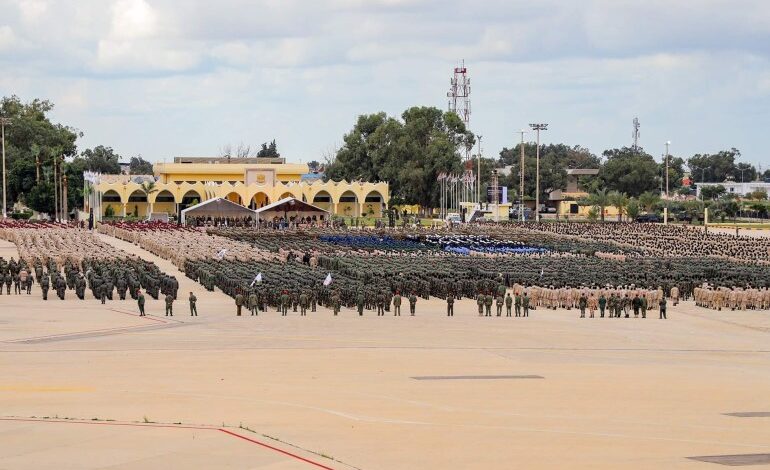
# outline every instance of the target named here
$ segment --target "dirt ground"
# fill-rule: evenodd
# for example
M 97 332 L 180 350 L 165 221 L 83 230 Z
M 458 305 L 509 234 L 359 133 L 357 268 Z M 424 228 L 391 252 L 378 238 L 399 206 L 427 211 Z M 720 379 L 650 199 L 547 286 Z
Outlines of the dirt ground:
M 710 468 L 715 466 L 688 457 L 770 453 L 770 417 L 735 417 L 727 413 L 770 412 L 770 312 L 705 311 L 687 303 L 669 309 L 669 320 L 659 320 L 655 311 L 646 319 L 579 319 L 576 311 L 533 311 L 531 318 L 479 318 L 473 301 L 457 302 L 453 318 L 446 318 L 442 300 L 418 301 L 418 316 L 380 317 L 369 311 L 362 317 L 347 309 L 337 318 L 324 308 L 305 317 L 281 317 L 274 311 L 236 318 L 233 300 L 218 292 L 209 293 L 176 272 L 182 284 L 174 318 L 164 317 L 162 301 L 148 300 L 149 317 L 139 318 L 133 301 L 113 301 L 104 306 L 94 299 L 79 301 L 70 292 L 64 302 L 52 295 L 44 302 L 36 285 L 31 296 L 0 295 L 0 469 L 192 468 L 477 469 L 543 468 L 648 469 Z M 175 271 L 168 263 L 126 243 L 105 237 L 109 242 L 156 261 L 165 271 Z M 200 317 L 190 318 L 185 299 L 191 289 L 197 294 Z M 9 256 L 13 248 L 1 245 L 0 255 Z

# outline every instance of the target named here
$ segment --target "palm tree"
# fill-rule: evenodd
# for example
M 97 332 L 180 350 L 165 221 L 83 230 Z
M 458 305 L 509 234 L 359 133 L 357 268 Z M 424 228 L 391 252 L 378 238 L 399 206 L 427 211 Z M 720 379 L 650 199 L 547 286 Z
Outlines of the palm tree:
M 603 188 L 590 195 L 588 199 L 590 205 L 594 206 L 599 208 L 599 213 L 601 221 L 604 222 L 605 218 L 605 208 L 611 204 L 610 199 L 609 201 L 607 190 Z
M 659 203 L 660 199 L 659 195 L 653 192 L 648 191 L 641 194 L 638 199 L 639 203 L 643 210 L 647 212 L 651 212 L 655 206 Z
M 618 222 L 622 221 L 622 217 L 624 213 L 626 207 L 628 203 L 628 197 L 626 194 L 616 191 L 612 191 L 607 195 L 611 205 L 617 209 L 618 213 Z
M 141 190 L 144 192 L 147 197 L 149 202 L 149 196 L 153 193 L 158 191 L 155 181 L 144 181 L 140 186 Z M 153 207 L 153 203 L 149 203 L 148 218 L 152 213 Z

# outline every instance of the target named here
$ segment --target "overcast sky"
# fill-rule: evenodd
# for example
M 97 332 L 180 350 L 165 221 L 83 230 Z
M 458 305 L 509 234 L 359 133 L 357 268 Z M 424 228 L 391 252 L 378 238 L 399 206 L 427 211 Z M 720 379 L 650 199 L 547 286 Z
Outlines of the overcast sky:
M 685 156 L 737 146 L 746 160 L 770 168 L 770 1 L 764 0 L 475 0 L 92 0 L 0 0 L 0 92 L 27 100 L 38 97 L 55 101 L 54 119 L 82 130 L 81 149 L 104 143 L 126 157 L 139 154 L 155 162 L 181 155 L 213 155 L 226 143 L 257 145 L 274 137 L 288 161 L 319 160 L 338 145 L 359 114 L 383 111 L 395 116 L 411 105 L 447 106 L 446 96 L 453 67 L 464 58 L 472 81 L 472 131 L 483 136 L 485 155 L 494 155 L 519 139 L 517 131 L 532 121 L 551 124 L 542 141 L 584 145 L 594 152 L 631 143 L 632 118 L 640 117 L 642 146 L 653 155 L 662 155 L 666 139 L 672 141 L 672 154 Z

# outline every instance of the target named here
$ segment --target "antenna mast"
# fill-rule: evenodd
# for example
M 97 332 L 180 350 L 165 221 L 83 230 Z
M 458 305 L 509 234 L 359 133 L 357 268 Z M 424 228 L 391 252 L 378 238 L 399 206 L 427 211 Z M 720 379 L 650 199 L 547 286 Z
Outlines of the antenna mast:
M 638 144 L 640 135 L 640 122 L 639 120 L 636 116 L 633 120 L 633 131 L 632 135 L 633 139 L 633 150 L 636 152 L 640 149 Z

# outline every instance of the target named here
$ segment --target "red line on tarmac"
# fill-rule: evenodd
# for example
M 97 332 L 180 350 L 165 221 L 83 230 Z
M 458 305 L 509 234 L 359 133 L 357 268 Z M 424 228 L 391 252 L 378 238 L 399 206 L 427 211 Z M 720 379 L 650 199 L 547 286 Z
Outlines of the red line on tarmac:
M 203 426 L 181 425 L 150 423 L 137 423 L 94 421 L 72 420 L 50 419 L 0 417 L 0 421 L 25 422 L 48 423 L 77 424 L 96 425 L 115 426 L 138 427 L 189 429 L 215 431 L 219 431 L 231 436 L 244 440 L 301 461 L 326 470 L 335 470 L 332 468 L 324 465 L 296 454 L 286 451 L 268 444 L 236 433 L 223 428 Z
M 230 431 L 225 429 L 220 428 L 219 431 L 223 432 L 230 435 L 264 447 L 281 453 L 304 462 L 308 463 L 317 467 L 328 470 L 335 470 L 332 468 L 319 463 L 289 452 L 283 450 L 265 443 Z

